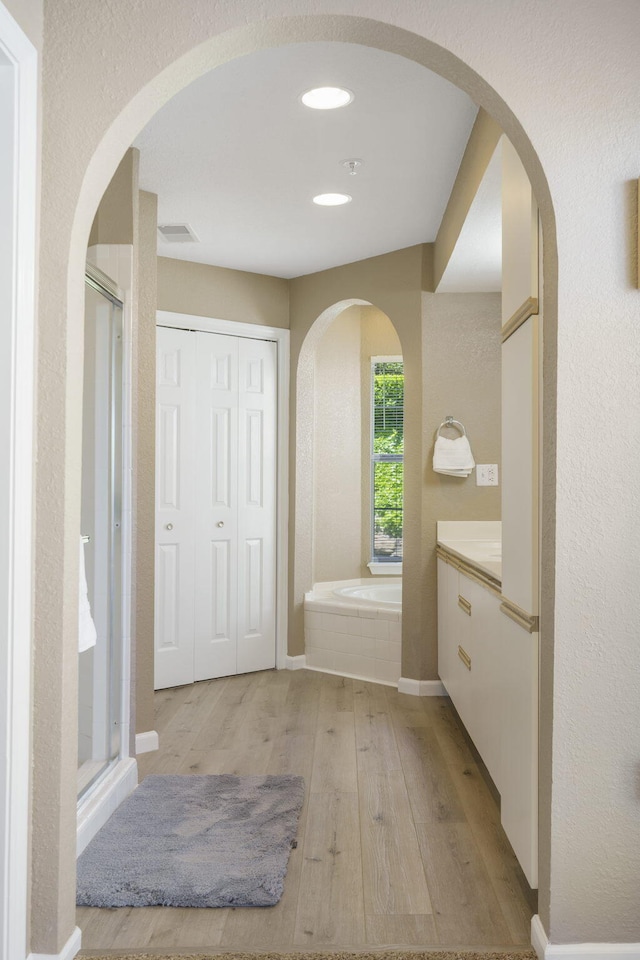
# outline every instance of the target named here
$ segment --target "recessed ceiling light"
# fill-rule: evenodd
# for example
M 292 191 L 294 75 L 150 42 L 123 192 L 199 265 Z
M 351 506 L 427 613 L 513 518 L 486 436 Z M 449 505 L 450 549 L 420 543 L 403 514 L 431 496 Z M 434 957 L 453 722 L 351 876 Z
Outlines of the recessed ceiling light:
M 313 109 L 324 110 L 335 109 L 346 105 L 352 102 L 354 96 L 352 92 L 344 88 L 329 86 L 310 89 L 301 96 L 302 103 Z
M 333 206 L 342 205 L 351 202 L 352 197 L 348 195 L 340 193 L 327 193 L 318 195 L 313 198 L 313 202 L 318 205 L 329 206 Z

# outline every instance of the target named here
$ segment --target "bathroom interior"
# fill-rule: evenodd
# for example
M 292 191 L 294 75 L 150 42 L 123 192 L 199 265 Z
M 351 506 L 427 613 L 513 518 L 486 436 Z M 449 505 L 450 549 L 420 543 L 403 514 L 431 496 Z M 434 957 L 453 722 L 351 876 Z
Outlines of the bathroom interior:
M 518 861 L 523 888 L 534 903 L 537 878 L 538 500 L 540 463 L 541 249 L 535 198 L 516 151 L 493 120 L 453 86 L 413 63 L 401 77 L 410 93 L 431 79 L 462 101 L 432 228 L 397 245 L 381 234 L 376 251 L 349 257 L 347 214 L 355 214 L 356 202 L 321 212 L 342 218 L 318 231 L 335 241 L 334 261 L 312 269 L 256 267 L 200 249 L 193 195 L 169 187 L 182 181 L 165 133 L 183 112 L 190 88 L 161 110 L 123 158 L 96 214 L 87 254 L 85 314 L 81 550 L 95 631 L 79 654 L 78 853 L 137 783 L 145 760 L 160 748 L 153 690 L 266 669 L 304 670 L 382 686 L 410 698 L 449 697 L 499 805 L 503 828 Z M 274 483 L 261 488 L 271 513 L 257 568 L 206 568 L 214 599 L 202 616 L 218 647 L 236 630 L 232 667 L 198 668 L 198 629 L 184 609 L 201 601 L 178 591 L 198 576 L 198 508 L 177 501 L 198 466 L 175 453 L 186 434 L 177 435 L 166 412 L 175 403 L 186 423 L 185 399 L 172 400 L 192 334 L 233 339 L 233 323 L 241 340 L 252 323 L 262 343 L 277 343 L 270 437 L 259 441 Z M 329 76 L 354 89 L 353 103 L 336 110 L 342 125 L 329 149 L 335 169 L 343 151 L 358 153 L 358 167 L 322 180 L 365 191 L 374 159 L 348 132 L 348 111 L 357 107 L 362 71 L 391 77 L 403 59 L 377 50 L 343 51 L 351 44 L 301 44 L 297 62 L 309 60 L 308 78 Z M 475 462 L 469 467 L 433 462 L 437 436 L 450 443 L 466 437 Z M 230 525 L 240 537 L 241 516 L 212 513 L 220 558 Z M 178 675 L 160 664 L 175 654 L 195 658 L 194 672 Z M 213 625 L 222 589 L 235 614 Z M 242 631 L 263 634 L 263 646 L 244 653 Z M 260 71 L 277 63 L 278 50 L 254 56 Z M 164 227 L 173 222 L 194 232 L 177 240 Z M 265 608 L 250 610 L 255 593 L 272 598 Z M 243 609 L 262 626 L 242 628 Z M 242 168 L 234 186 L 241 191 L 245 160 L 229 154 Z M 162 347 L 163 337 L 176 335 L 178 347 Z M 184 166 L 198 168 L 198 157 L 185 154 Z M 318 81 L 299 76 L 300 91 Z M 182 564 L 188 546 L 197 560 Z M 265 247 L 264 223 L 255 223 Z

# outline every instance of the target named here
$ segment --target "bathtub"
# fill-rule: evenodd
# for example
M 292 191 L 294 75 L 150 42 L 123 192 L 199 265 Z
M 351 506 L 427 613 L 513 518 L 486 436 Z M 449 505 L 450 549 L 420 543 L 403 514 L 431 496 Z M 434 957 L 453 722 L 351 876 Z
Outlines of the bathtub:
M 387 608 L 401 609 L 402 595 L 402 584 L 395 577 L 393 581 L 385 581 L 367 582 L 357 585 L 349 585 L 336 588 L 333 592 L 335 596 L 357 603 L 371 604 Z
M 305 595 L 304 608 L 305 652 L 307 668 L 353 678 L 397 686 L 401 673 L 401 579 L 395 577 L 360 580 L 319 583 Z

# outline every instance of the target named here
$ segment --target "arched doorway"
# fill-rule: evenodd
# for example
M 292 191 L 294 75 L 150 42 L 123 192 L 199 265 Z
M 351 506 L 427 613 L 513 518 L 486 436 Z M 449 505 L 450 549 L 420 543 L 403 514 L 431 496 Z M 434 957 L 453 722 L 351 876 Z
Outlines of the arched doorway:
M 41 535 L 59 546 L 48 551 L 37 572 L 36 603 L 42 621 L 47 603 L 55 596 L 56 602 L 48 607 L 48 627 L 66 638 L 66 651 L 73 648 L 74 592 L 64 585 L 62 570 L 73 582 L 75 539 L 79 522 L 75 503 L 78 485 L 77 458 L 79 432 L 76 412 L 81 352 L 73 346 L 81 324 L 81 286 L 86 240 L 93 214 L 122 153 L 154 111 L 174 93 L 215 64 L 262 46 L 322 38 L 377 45 L 410 57 L 457 83 L 493 114 L 521 152 L 541 207 L 546 256 L 545 313 L 550 332 L 554 330 L 556 261 L 553 214 L 548 186 L 533 147 L 504 101 L 478 74 L 441 46 L 391 25 L 349 17 L 293 17 L 280 21 L 270 21 L 221 33 L 218 23 L 209 23 L 210 39 L 204 42 L 192 35 L 185 38 L 181 51 L 166 52 L 162 64 L 167 68 L 157 75 L 157 63 L 148 76 L 132 76 L 121 86 L 76 158 L 66 188 L 48 202 L 44 222 L 45 236 L 53 236 L 54 223 L 68 225 L 61 241 L 69 252 L 69 272 L 54 284 L 56 296 L 42 305 L 41 355 L 53 361 L 42 371 L 41 392 L 51 411 L 41 426 L 40 489 L 48 475 L 51 495 L 68 507 L 49 518 L 42 516 Z M 55 877 L 74 874 L 68 811 L 75 802 L 70 752 L 65 748 L 72 718 L 54 727 L 37 723 L 36 758 L 48 754 L 58 762 L 36 774 L 35 794 L 41 797 L 49 790 L 61 799 L 53 831 L 49 822 L 37 828 L 34 841 L 39 863 L 33 902 L 48 904 L 48 898 L 38 896 L 38 888 L 55 889 Z M 74 678 L 62 669 L 65 655 L 62 649 L 47 664 L 59 679 L 48 700 L 62 707 L 75 699 Z M 55 912 L 57 919 L 34 917 L 34 937 L 44 943 L 48 936 L 44 931 L 71 915 L 72 891 L 66 887 L 58 892 L 58 900 L 66 909 Z M 54 416 L 63 417 L 63 432 L 55 431 L 55 446 L 46 433 Z M 550 487 L 545 514 L 553 524 L 553 495 Z M 35 682 L 43 695 L 48 680 L 41 671 Z M 545 458 L 545 470 L 553 476 L 553 456 Z M 554 384 L 549 383 L 549 410 L 553 410 Z M 41 652 L 45 639 L 41 631 L 36 639 Z M 554 335 L 548 338 L 548 349 L 553 353 Z M 68 789 L 59 790 L 59 781 L 71 783 Z M 69 223 L 69 211 L 74 210 L 73 223 Z M 554 550 L 551 538 L 546 549 Z

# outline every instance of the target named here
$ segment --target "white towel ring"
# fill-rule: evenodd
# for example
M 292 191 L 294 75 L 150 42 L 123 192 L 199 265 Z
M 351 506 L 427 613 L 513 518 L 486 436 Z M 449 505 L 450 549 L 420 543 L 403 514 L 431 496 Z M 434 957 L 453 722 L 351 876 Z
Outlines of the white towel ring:
M 436 435 L 440 437 L 440 432 L 443 428 L 447 427 L 456 428 L 461 432 L 462 436 L 466 436 L 466 431 L 464 426 L 461 422 L 456 420 L 451 416 L 447 416 L 437 429 Z

